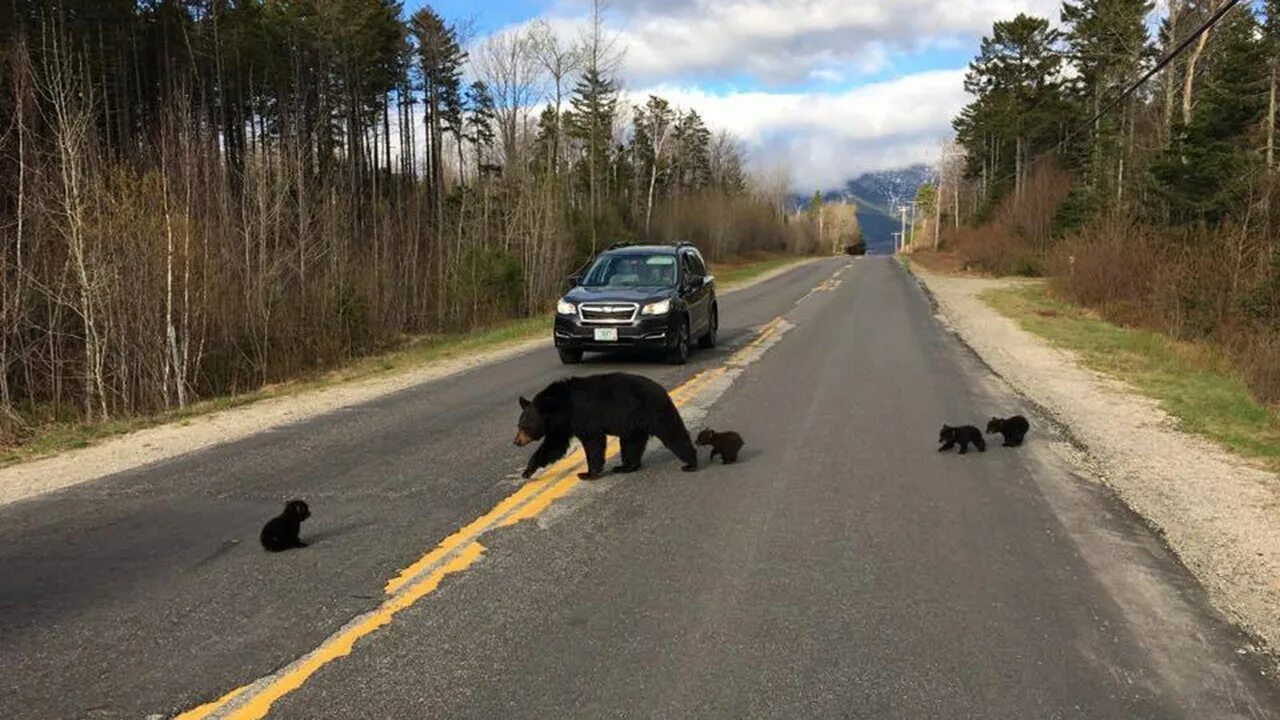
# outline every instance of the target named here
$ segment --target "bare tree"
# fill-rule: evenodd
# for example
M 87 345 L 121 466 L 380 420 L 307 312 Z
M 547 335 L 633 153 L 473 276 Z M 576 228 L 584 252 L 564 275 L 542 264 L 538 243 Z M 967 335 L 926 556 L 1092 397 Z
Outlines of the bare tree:
M 1197 66 L 1211 35 L 1211 28 L 1206 28 L 1204 32 L 1199 36 L 1187 61 L 1183 83 L 1182 106 L 1182 119 L 1184 124 L 1190 124 L 1194 104 L 1193 97 L 1193 92 Z M 1214 0 L 1208 6 L 1207 11 L 1209 15 L 1216 13 L 1224 0 Z
M 88 81 L 83 61 L 69 49 L 58 31 L 50 30 L 46 34 L 40 90 L 52 115 L 48 120 L 53 128 L 54 150 L 59 172 L 60 192 L 58 209 L 59 229 L 70 256 L 72 271 L 77 284 L 77 296 L 73 307 L 81 319 L 84 335 L 83 375 L 85 386 L 85 409 L 88 417 L 109 415 L 104 374 L 106 350 L 97 318 L 98 264 L 92 256 L 88 223 L 93 123 L 95 116 L 93 87 Z
M 645 219 L 645 234 L 650 233 L 655 189 L 658 175 L 670 152 L 669 142 L 675 127 L 676 114 L 666 100 L 651 95 L 645 107 L 636 111 L 636 123 L 647 141 L 645 149 L 648 153 L 649 173 Z
M 559 172 L 561 146 L 563 135 L 563 106 L 568 82 L 583 66 L 583 56 L 578 47 L 562 42 L 550 24 L 542 19 L 531 24 L 529 31 L 529 47 L 536 62 L 540 64 L 547 74 L 551 84 L 549 94 L 555 113 L 555 130 L 550 148 L 550 152 L 552 156 L 550 165 L 554 172 Z
M 510 172 L 522 167 L 524 160 L 522 153 L 528 142 L 530 113 L 540 97 L 539 80 L 540 69 L 535 40 L 530 29 L 516 28 L 492 35 L 483 42 L 473 58 L 475 67 L 493 95 L 499 140 L 502 147 L 505 168 Z

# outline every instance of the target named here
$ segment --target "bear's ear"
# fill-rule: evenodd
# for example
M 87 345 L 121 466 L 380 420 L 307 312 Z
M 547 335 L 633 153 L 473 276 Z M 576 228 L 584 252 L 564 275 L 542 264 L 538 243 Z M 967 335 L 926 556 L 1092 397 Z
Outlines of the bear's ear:
M 523 409 L 527 408 L 532 403 L 524 397 L 520 395 L 519 400 L 520 407 Z

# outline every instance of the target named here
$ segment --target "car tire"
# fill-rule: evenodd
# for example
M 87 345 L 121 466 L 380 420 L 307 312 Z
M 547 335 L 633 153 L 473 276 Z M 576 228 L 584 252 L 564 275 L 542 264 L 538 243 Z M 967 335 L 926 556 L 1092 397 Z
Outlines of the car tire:
M 581 362 L 583 355 L 583 351 L 578 349 L 558 348 L 559 357 L 563 364 L 577 364 Z
M 718 322 L 718 308 L 713 307 L 710 315 L 708 330 L 704 335 L 699 338 L 699 346 L 704 349 L 711 349 L 715 347 L 717 342 Z
M 687 363 L 689 359 L 690 349 L 689 325 L 687 320 L 682 320 L 677 331 L 677 336 L 675 345 L 669 351 L 669 362 L 674 365 L 683 365 Z

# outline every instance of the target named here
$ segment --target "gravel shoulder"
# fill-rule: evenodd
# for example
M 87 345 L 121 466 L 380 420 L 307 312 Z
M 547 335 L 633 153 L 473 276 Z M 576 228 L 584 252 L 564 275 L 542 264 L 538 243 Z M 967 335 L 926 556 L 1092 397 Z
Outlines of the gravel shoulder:
M 936 300 L 942 318 L 1004 381 L 1066 427 L 1088 456 L 1090 474 L 1113 489 L 1126 504 L 1152 524 L 1205 588 L 1215 606 L 1273 649 L 1280 648 L 1280 477 L 1230 453 L 1206 439 L 1180 431 L 1175 421 L 1150 400 L 1121 382 L 1083 367 L 1070 353 L 1051 346 L 983 302 L 978 296 L 988 290 L 1016 285 L 1020 281 L 938 275 L 916 266 L 911 270 Z
M 353 406 L 424 383 L 443 380 L 473 368 L 500 362 L 548 346 L 548 339 L 542 336 L 431 362 L 412 369 L 263 400 L 251 404 L 128 433 L 85 448 L 73 450 L 0 469 L 0 506 L 232 441 Z M 814 257 L 786 264 L 724 289 L 726 294 L 762 284 L 798 267 L 822 258 Z

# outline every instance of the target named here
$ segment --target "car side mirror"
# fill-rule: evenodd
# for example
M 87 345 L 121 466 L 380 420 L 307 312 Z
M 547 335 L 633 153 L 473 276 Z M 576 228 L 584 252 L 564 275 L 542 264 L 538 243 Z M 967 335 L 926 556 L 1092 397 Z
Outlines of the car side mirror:
M 701 283 L 703 287 L 711 285 L 714 281 L 714 276 L 710 275 L 702 276 Z
M 565 282 L 567 287 L 570 288 L 576 287 L 580 281 L 580 276 L 576 274 L 567 277 Z

